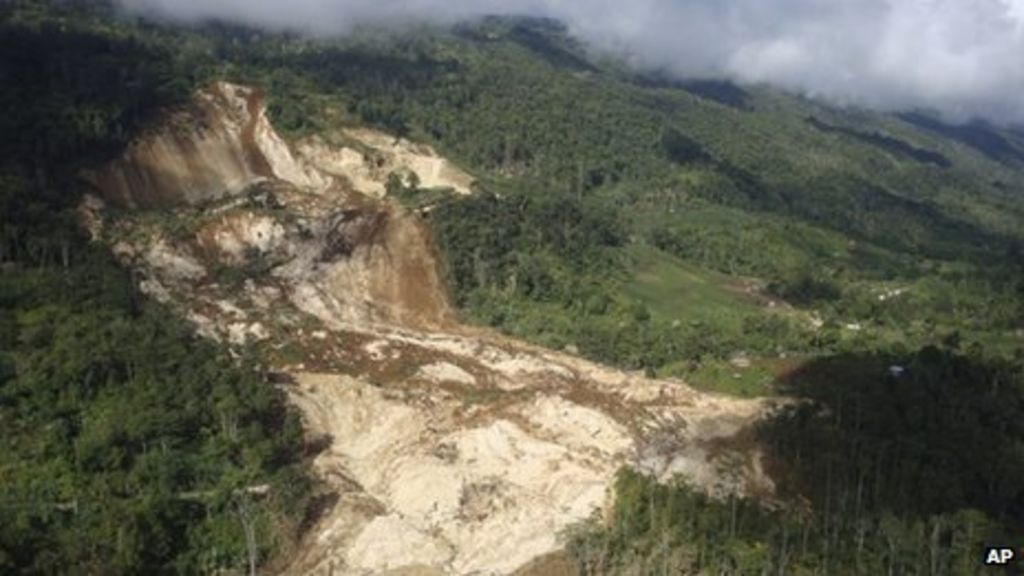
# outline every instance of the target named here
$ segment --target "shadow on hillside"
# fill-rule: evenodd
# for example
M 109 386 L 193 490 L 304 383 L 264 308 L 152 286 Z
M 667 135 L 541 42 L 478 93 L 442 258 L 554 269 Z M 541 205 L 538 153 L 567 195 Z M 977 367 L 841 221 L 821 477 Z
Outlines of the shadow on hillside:
M 0 77 L 4 87 L 0 101 L 7 113 L 0 115 L 0 151 L 6 157 L 20 159 L 37 164 L 90 164 L 113 156 L 126 144 L 129 137 L 161 109 L 187 101 L 194 78 L 180 74 L 175 68 L 172 54 L 166 49 L 139 41 L 129 36 L 119 37 L 82 26 L 74 28 L 45 23 L 34 26 L 0 21 Z
M 917 127 L 959 142 L 976 150 L 990 159 L 1003 163 L 1024 162 L 1024 150 L 989 126 L 981 122 L 975 122 L 959 125 L 947 124 L 939 120 L 921 113 L 911 112 L 896 115 L 902 120 Z
M 848 354 L 810 361 L 783 379 L 783 393 L 810 401 L 783 410 L 759 429 L 781 489 L 790 496 L 800 494 L 810 499 L 817 510 L 847 508 L 851 514 L 877 510 L 904 516 L 940 514 L 968 509 L 982 510 L 1008 528 L 1024 529 L 1024 428 L 1024 387 L 1020 367 L 929 347 L 903 357 L 878 353 Z
M 952 161 L 940 153 L 931 150 L 920 148 L 902 140 L 877 132 L 868 132 L 857 130 L 843 126 L 833 125 L 820 120 L 813 115 L 805 119 L 808 124 L 821 132 L 839 134 L 886 151 L 898 156 L 911 159 L 923 164 L 928 164 L 942 168 L 948 168 L 952 166 Z
M 699 98 L 717 103 L 721 105 L 741 111 L 749 111 L 754 109 L 750 94 L 738 85 L 726 80 L 704 79 L 675 79 L 669 72 L 656 72 L 645 74 L 639 74 L 634 77 L 634 83 L 642 87 L 660 89 L 679 89 Z

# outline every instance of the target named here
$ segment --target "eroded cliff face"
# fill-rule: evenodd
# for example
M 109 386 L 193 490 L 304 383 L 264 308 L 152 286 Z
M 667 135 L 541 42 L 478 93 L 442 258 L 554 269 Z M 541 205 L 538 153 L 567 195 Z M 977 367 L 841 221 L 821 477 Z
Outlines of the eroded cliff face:
M 239 193 L 255 183 L 277 177 L 311 187 L 326 186 L 326 181 L 314 173 L 306 173 L 291 155 L 288 148 L 270 127 L 259 91 L 221 82 L 212 89 L 199 93 L 187 108 L 170 112 L 161 124 L 134 142 L 121 158 L 86 176 L 112 204 L 130 208 L 152 208 L 196 204 Z
M 563 529 L 600 513 L 608 505 L 615 472 L 622 466 L 636 466 L 665 478 L 681 473 L 710 491 L 772 492 L 756 447 L 737 439 L 767 408 L 761 403 L 700 394 L 681 382 L 650 380 L 459 324 L 447 302 L 429 233 L 419 218 L 382 196 L 385 169 L 415 171 L 422 182 L 466 194 L 472 179 L 428 148 L 357 130 L 362 149 L 331 148 L 319 140 L 290 144 L 273 134 L 255 90 L 222 84 L 197 97 L 194 108 L 178 113 L 92 179 L 110 202 L 128 206 L 166 206 L 161 212 L 134 212 L 111 219 L 96 198 L 81 207 L 95 237 L 110 244 L 121 259 L 138 271 L 143 289 L 190 320 L 199 332 L 233 347 L 253 346 L 279 374 L 286 392 L 303 414 L 309 437 L 327 440 L 313 466 L 338 497 L 306 539 L 288 574 L 377 574 L 400 569 L 406 574 L 509 574 L 538 557 L 561 549 Z M 192 151 L 204 146 L 217 149 L 206 158 Z M 170 135 L 185 129 L 187 143 Z
M 473 178 L 427 147 L 365 129 L 342 130 L 338 135 L 348 146 L 330 147 L 319 138 L 310 138 L 293 147 L 282 141 L 268 120 L 263 97 L 257 89 L 221 82 L 198 94 L 186 108 L 169 112 L 160 124 L 135 141 L 119 159 L 86 175 L 109 203 L 128 208 L 161 208 L 204 203 L 235 195 L 260 182 L 285 181 L 306 190 L 324 192 L 333 186 L 345 186 L 376 197 L 383 197 L 387 175 L 416 173 L 423 187 L 448 187 L 461 194 L 469 193 Z

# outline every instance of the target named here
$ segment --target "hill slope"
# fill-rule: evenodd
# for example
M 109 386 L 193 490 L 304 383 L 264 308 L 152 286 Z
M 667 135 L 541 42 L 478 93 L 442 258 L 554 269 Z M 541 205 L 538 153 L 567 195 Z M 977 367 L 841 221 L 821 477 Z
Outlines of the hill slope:
M 307 435 L 323 446 L 312 465 L 337 501 L 311 529 L 288 574 L 370 574 L 419 566 L 453 574 L 508 573 L 562 547 L 561 532 L 601 511 L 616 470 L 622 466 L 641 468 L 664 479 L 683 472 L 710 491 L 724 491 L 717 473 L 727 453 L 737 476 L 729 491 L 770 493 L 757 447 L 730 444 L 765 412 L 765 403 L 699 394 L 678 381 L 649 380 L 459 324 L 451 314 L 427 230 L 418 217 L 349 177 L 360 172 L 340 165 L 315 164 L 301 153 L 306 144 L 281 140 L 268 123 L 250 143 L 243 136 L 253 121 L 262 122 L 263 103 L 255 89 L 219 82 L 198 94 L 187 110 L 135 141 L 124 155 L 105 167 L 98 191 L 109 201 L 138 204 L 156 189 L 170 191 L 159 210 L 110 211 L 94 196 L 87 205 L 96 240 L 107 244 L 139 278 L 142 291 L 189 321 L 200 334 L 265 361 L 302 416 Z M 166 170 L 181 163 L 181 150 L 206 149 L 204 174 L 219 174 L 220 181 L 197 182 L 193 173 Z M 385 153 L 372 145 L 394 142 L 378 133 L 359 142 L 368 159 Z M 140 173 L 162 166 L 160 186 L 115 176 Z M 187 126 L 207 125 L 203 133 L 179 131 L 175 147 L 160 146 L 184 119 Z M 217 195 L 240 174 L 250 174 L 247 185 L 223 197 Z M 328 150 L 315 159 L 346 157 L 345 149 Z M 424 159 L 437 158 L 427 147 L 418 148 Z M 453 185 L 466 179 L 452 166 Z M 245 168 L 249 163 L 266 168 L 261 175 Z
M 121 19 L 106 3 L 19 0 L 0 4 L 0 101 L 8 112 L 0 117 L 0 424 L 10 444 L 0 477 L 15 489 L 14 518 L 0 533 L 0 568 L 56 572 L 72 565 L 117 572 L 239 570 L 252 559 L 314 570 L 337 560 L 368 571 L 425 558 L 450 569 L 513 565 L 569 542 L 577 565 L 599 573 L 630 573 L 640 567 L 868 574 L 881 572 L 971 574 L 978 545 L 1020 535 L 1024 519 L 1021 357 L 1024 316 L 1024 137 L 983 123 L 951 127 L 921 112 L 891 115 L 836 107 L 761 87 L 740 87 L 718 81 L 676 81 L 585 52 L 556 22 L 491 18 L 446 29 L 361 32 L 344 39 L 308 39 L 216 24 L 188 28 Z M 728 463 L 737 453 L 752 479 L 767 472 L 785 509 L 766 512 L 758 501 L 718 500 L 625 474 L 608 521 L 562 538 L 553 532 L 595 510 L 617 464 L 679 471 L 705 488 L 731 479 Z M 239 368 L 252 362 L 296 375 L 289 396 L 306 414 L 306 432 L 337 435 L 300 442 L 298 426 L 268 382 Z M 513 476 L 517 457 L 478 467 L 458 454 L 505 455 L 498 444 L 528 446 L 537 467 L 569 459 L 572 473 Z M 733 394 L 806 397 L 754 428 L 743 427 L 762 402 L 704 395 L 667 376 Z M 81 206 L 95 233 L 100 222 L 82 195 L 106 190 L 111 203 L 105 234 L 121 266 L 77 229 Z M 425 464 L 440 477 L 468 478 L 469 491 L 434 493 L 407 476 Z M 303 454 L 346 502 L 315 501 L 300 467 Z M 239 102 L 235 124 L 197 119 L 196 89 L 217 109 Z M 170 323 L 173 311 L 222 344 L 219 353 Z M 394 536 L 394 555 L 374 555 L 366 543 L 382 532 Z M 258 87 L 239 100 L 216 90 L 226 81 Z M 325 534 L 319 546 L 292 548 L 301 535 Z M 648 376 L 604 368 L 574 357 L 576 353 Z M 536 348 L 464 322 L 492 327 L 548 349 Z M 494 544 L 488 538 L 513 527 L 518 537 Z M 313 503 L 329 513 L 313 533 Z

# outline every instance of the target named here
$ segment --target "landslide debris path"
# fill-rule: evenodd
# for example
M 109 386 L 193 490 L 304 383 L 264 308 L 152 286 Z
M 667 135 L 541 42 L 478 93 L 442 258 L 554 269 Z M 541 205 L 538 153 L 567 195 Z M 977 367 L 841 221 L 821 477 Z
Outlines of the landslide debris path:
M 96 239 L 109 243 L 119 258 L 138 272 L 141 288 L 191 321 L 198 332 L 235 348 L 252 345 L 278 373 L 290 400 L 301 410 L 309 436 L 327 447 L 314 459 L 315 470 L 337 495 L 286 572 L 293 574 L 507 574 L 561 547 L 565 528 L 601 513 L 610 502 L 609 488 L 619 467 L 631 465 L 666 478 L 679 473 L 711 491 L 772 492 L 757 449 L 736 437 L 768 408 L 763 403 L 698 393 L 679 381 L 651 380 L 458 324 L 445 296 L 429 234 L 419 218 L 383 196 L 388 173 L 416 174 L 423 185 L 468 194 L 473 179 L 430 149 L 366 130 L 344 131 L 351 146 L 332 148 L 317 139 L 287 143 L 272 130 L 258 91 L 222 82 L 199 94 L 190 107 L 168 114 L 166 121 L 133 144 L 123 157 L 87 177 L 99 193 L 82 204 L 81 217 Z

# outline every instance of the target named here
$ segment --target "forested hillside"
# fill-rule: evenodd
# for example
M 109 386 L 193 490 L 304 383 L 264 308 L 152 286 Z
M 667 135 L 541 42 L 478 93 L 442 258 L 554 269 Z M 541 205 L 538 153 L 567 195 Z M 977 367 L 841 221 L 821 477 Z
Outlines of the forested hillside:
M 196 82 L 160 35 L 139 29 L 128 31 L 37 3 L 12 3 L 0 5 L 0 100 L 5 111 L 0 122 L 0 356 L 0 573 L 75 574 L 208 573 L 241 569 L 251 561 L 262 564 L 290 548 L 301 531 L 313 488 L 301 462 L 302 438 L 299 423 L 251 357 L 235 360 L 198 337 L 172 314 L 137 294 L 133 279 L 102 248 L 90 246 L 74 212 L 82 188 L 77 171 L 116 152 L 161 108 L 185 99 Z
M 384 37 L 370 33 L 331 43 L 264 37 L 228 29 L 238 74 L 269 85 L 278 123 L 296 133 L 327 132 L 334 123 L 369 123 L 431 143 L 478 172 L 481 193 L 469 200 L 443 204 L 431 217 L 447 259 L 454 296 L 469 317 L 553 347 L 574 346 L 592 357 L 661 373 L 687 375 L 679 360 L 692 367 L 742 351 L 757 355 L 816 354 L 881 342 L 916 347 L 954 334 L 1007 354 L 1019 347 L 1021 275 L 1022 162 L 1010 152 L 1024 149 L 1020 135 L 980 124 L 963 131 L 987 138 L 948 138 L 939 121 L 883 115 L 828 106 L 758 87 L 746 89 L 719 83 L 674 83 L 629 71 L 614 62 L 591 61 L 555 22 L 495 19 L 453 30 Z
M 241 569 L 248 560 L 247 531 L 253 528 L 259 562 L 285 552 L 300 532 L 313 491 L 301 465 L 301 430 L 251 358 L 231 359 L 136 293 L 131 278 L 78 230 L 74 209 L 84 189 L 78 172 L 116 154 L 165 107 L 180 104 L 197 87 L 217 78 L 256 85 L 265 91 L 274 125 L 291 135 L 336 136 L 340 127 L 369 125 L 434 146 L 478 177 L 476 194 L 465 198 L 412 186 L 391 191 L 413 205 L 426 205 L 452 296 L 464 318 L 546 346 L 730 394 L 795 396 L 807 399 L 759 429 L 781 490 L 777 510 L 753 501 L 708 499 L 683 485 L 661 486 L 626 472 L 611 524 L 590 526 L 575 537 L 572 551 L 583 573 L 664 573 L 667 565 L 701 574 L 974 574 L 980 544 L 1024 534 L 1024 431 L 1020 425 L 1024 394 L 1024 135 L 980 122 L 954 127 L 926 113 L 882 114 L 719 81 L 679 81 L 588 52 L 556 22 L 497 17 L 444 29 L 359 31 L 343 39 L 309 39 L 213 23 L 185 28 L 122 17 L 104 2 L 11 1 L 0 4 L 0 425 L 7 449 L 0 451 L 0 572 L 53 573 L 78 565 L 83 573 L 206 572 Z

